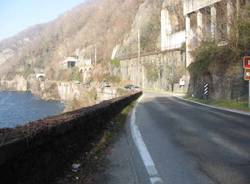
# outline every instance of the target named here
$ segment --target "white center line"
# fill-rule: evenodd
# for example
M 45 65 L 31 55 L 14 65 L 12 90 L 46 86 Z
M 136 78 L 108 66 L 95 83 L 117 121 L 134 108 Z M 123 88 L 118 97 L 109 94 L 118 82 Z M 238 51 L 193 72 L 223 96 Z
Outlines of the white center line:
M 136 123 L 136 109 L 137 105 L 133 108 L 131 119 L 131 124 L 130 128 L 131 128 L 132 137 L 137 148 L 148 173 L 151 184 L 163 184 L 163 181 L 159 175 L 154 163 L 148 150 L 143 140 L 142 136 L 138 127 Z M 140 103 L 143 97 L 143 95 L 138 99 L 138 103 Z

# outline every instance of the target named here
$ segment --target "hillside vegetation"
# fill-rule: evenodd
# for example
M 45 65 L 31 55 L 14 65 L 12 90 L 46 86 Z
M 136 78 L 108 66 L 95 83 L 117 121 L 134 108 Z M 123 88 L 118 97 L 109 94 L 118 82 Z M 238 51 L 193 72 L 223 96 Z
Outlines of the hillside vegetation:
M 95 45 L 97 49 L 98 62 L 105 62 L 110 58 L 113 47 L 118 43 L 121 42 L 123 37 L 131 28 L 132 23 L 139 7 L 145 1 L 139 0 L 96 0 L 92 1 L 89 1 L 76 7 L 60 16 L 55 20 L 45 24 L 37 25 L 26 30 L 13 37 L 0 42 L 0 61 L 1 67 L 0 71 L 3 75 L 7 73 L 10 78 L 17 73 L 31 73 L 34 67 L 44 68 L 49 75 L 46 75 L 53 79 L 57 73 L 58 63 L 68 56 L 72 55 L 76 49 L 83 50 L 85 54 L 89 57 L 93 56 Z

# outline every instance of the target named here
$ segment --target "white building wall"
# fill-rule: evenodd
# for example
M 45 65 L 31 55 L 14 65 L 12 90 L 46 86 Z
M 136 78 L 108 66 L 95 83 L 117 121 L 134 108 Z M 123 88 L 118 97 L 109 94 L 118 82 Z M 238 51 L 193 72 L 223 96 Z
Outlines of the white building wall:
M 180 31 L 182 32 L 177 32 L 166 36 L 165 41 L 164 39 L 164 44 L 162 48 L 162 51 L 176 49 L 181 48 L 182 44 L 185 43 L 186 39 L 185 37 L 186 35 L 185 31 Z

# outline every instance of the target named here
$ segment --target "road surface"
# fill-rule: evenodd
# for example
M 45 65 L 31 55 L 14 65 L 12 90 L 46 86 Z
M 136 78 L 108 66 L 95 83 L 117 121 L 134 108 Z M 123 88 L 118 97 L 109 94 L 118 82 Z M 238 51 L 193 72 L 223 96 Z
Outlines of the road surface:
M 127 126 L 121 136 L 113 146 L 111 153 L 108 157 L 110 162 L 106 172 L 105 183 L 112 184 L 198 184 L 250 184 L 250 116 L 241 115 L 219 111 L 206 107 L 185 102 L 174 97 L 156 94 L 146 93 L 136 106 L 128 119 Z

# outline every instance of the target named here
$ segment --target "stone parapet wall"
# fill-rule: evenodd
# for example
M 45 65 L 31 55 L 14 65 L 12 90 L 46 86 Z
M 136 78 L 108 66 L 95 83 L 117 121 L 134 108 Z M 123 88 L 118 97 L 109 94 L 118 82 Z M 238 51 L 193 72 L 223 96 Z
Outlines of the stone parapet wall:
M 137 99 L 141 94 L 141 92 L 136 93 L 103 102 L 99 104 L 45 119 L 29 123 L 23 126 L 11 129 L 0 129 L 0 137 L 1 141 L 0 150 L 0 171 L 1 175 L 0 179 L 0 183 L 8 184 L 23 183 L 48 183 L 56 177 L 63 169 L 67 167 L 67 163 L 75 157 L 81 152 L 87 151 L 91 147 L 91 143 L 102 134 L 112 118 L 133 101 Z

